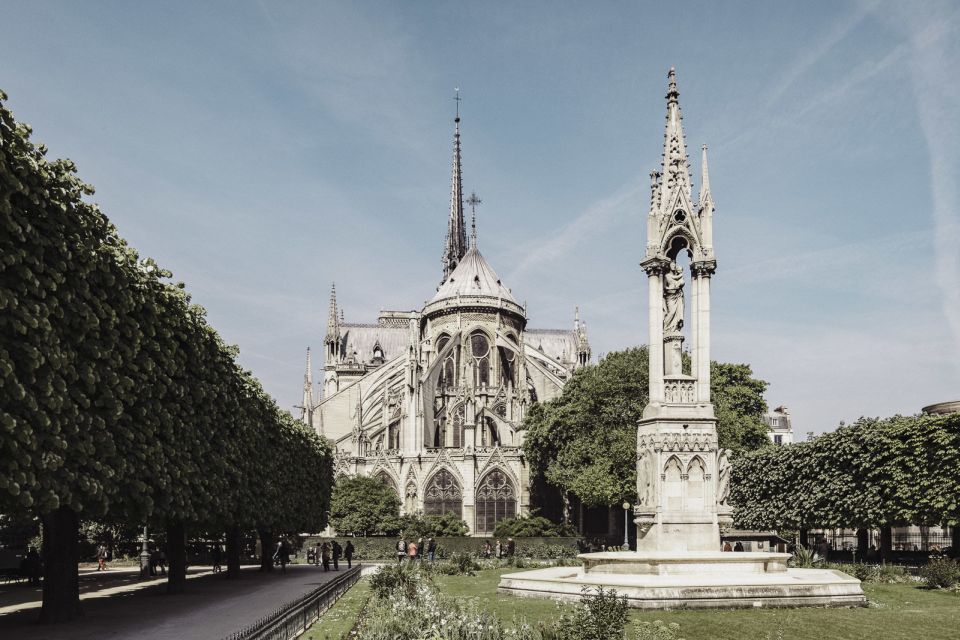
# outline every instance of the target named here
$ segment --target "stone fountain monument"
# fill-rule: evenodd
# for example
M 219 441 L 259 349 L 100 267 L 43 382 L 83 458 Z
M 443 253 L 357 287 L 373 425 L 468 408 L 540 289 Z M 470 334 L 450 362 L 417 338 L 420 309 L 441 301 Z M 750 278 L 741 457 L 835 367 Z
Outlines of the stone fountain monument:
M 634 509 L 638 550 L 581 554 L 582 567 L 558 567 L 503 575 L 498 588 L 499 593 L 567 599 L 580 598 L 584 587 L 608 587 L 627 597 L 630 606 L 642 608 L 700 608 L 778 606 L 861 606 L 867 603 L 859 581 L 839 571 L 812 569 L 787 569 L 789 554 L 770 552 L 721 552 L 720 531 L 732 525 L 732 511 L 728 503 L 730 475 L 729 451 L 719 449 L 710 388 L 710 283 L 716 269 L 712 234 L 714 203 L 710 189 L 705 145 L 702 158 L 702 181 L 698 202 L 694 204 L 674 69 L 668 73 L 667 114 L 662 171 L 652 173 L 645 257 L 641 263 L 649 283 L 649 401 L 637 430 L 637 497 Z M 684 328 L 690 336 L 690 371 L 683 367 Z M 689 265 L 689 284 L 679 263 L 685 258 Z

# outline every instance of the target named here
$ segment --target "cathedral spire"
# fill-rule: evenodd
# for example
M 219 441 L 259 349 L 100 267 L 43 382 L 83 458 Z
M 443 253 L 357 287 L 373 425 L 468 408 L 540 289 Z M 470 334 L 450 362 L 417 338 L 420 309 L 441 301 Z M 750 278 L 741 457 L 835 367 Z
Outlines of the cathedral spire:
M 311 351 L 307 346 L 306 359 L 306 367 L 304 377 L 304 382 L 303 395 L 301 409 L 301 420 L 305 422 L 308 426 L 312 426 L 312 417 L 314 406 L 312 391 L 313 384 L 312 381 L 312 374 Z
M 707 146 L 705 143 L 702 147 L 701 176 L 701 183 L 699 203 L 701 211 L 708 208 L 712 210 L 714 206 L 710 185 L 707 155 Z
M 454 150 L 453 154 L 450 210 L 446 240 L 442 259 L 445 280 L 456 267 L 467 250 L 467 242 L 463 206 L 463 196 L 461 170 L 461 144 L 460 140 L 459 89 L 457 87 L 455 99 L 457 103 L 457 114 L 455 118 Z
M 668 74 L 667 112 L 662 165 L 663 178 L 661 183 L 660 202 L 665 206 L 670 206 L 678 190 L 682 190 L 689 200 L 691 193 L 691 183 L 689 165 L 682 126 L 682 117 L 679 104 L 679 92 L 677 88 L 675 68 L 671 67 Z
M 327 339 L 338 338 L 340 334 L 339 329 L 339 320 L 337 311 L 337 307 L 335 283 L 334 282 L 331 289 L 329 307 L 327 331 Z

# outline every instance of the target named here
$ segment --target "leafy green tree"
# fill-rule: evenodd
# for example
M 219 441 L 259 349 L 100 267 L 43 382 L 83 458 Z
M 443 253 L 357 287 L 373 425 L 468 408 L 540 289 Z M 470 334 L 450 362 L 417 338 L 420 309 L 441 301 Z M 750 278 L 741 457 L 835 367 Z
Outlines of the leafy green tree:
M 852 425 L 844 425 L 811 441 L 752 452 L 735 459 L 731 481 L 731 501 L 735 507 L 735 518 L 739 526 L 762 528 L 880 528 L 882 532 L 894 526 L 911 525 L 955 525 L 960 523 L 960 442 L 960 413 L 944 416 L 896 416 L 886 419 L 862 418 Z M 890 553 L 890 536 L 882 535 L 882 552 Z
M 531 407 L 522 425 L 526 432 L 524 450 L 530 462 L 533 475 L 542 475 L 549 484 L 576 495 L 587 506 L 613 505 L 636 499 L 636 432 L 638 422 L 648 401 L 648 349 L 644 346 L 608 354 L 599 364 L 578 370 L 565 386 L 562 395 L 555 400 Z M 760 447 L 769 442 L 761 418 L 767 406 L 762 395 L 768 383 L 754 378 L 749 365 L 712 362 L 711 367 L 711 391 L 717 415 L 720 446 L 740 451 Z
M 576 535 L 576 531 L 571 525 L 564 523 L 556 523 L 542 516 L 525 517 L 521 516 L 513 518 L 506 518 L 497 523 L 493 535 L 498 538 L 511 537 L 549 537 L 572 536 Z
M 369 535 L 386 532 L 385 528 L 395 526 L 399 518 L 400 500 L 395 490 L 377 478 L 357 475 L 338 478 L 333 489 L 330 502 L 330 523 L 340 534 Z
M 129 247 L 99 209 L 85 199 L 94 192 L 76 176 L 76 167 L 68 160 L 47 160 L 45 148 L 30 141 L 31 128 L 15 120 L 0 91 L 0 433 L 0 510 L 17 518 L 39 518 L 42 524 L 44 569 L 42 621 L 66 621 L 79 614 L 77 566 L 80 521 L 150 525 L 152 530 L 165 527 L 170 565 L 168 590 L 182 590 L 185 576 L 185 538 L 188 532 L 267 527 L 300 531 L 324 528 L 332 477 L 331 445 L 277 407 L 252 376 L 236 364 L 237 349 L 225 344 L 180 283 L 169 282 L 171 274 Z

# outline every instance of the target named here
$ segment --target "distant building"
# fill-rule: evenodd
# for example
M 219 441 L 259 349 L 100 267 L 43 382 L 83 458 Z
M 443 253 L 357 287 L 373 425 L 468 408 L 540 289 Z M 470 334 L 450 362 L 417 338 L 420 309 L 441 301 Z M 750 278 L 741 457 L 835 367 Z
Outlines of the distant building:
M 954 401 L 942 402 L 923 407 L 922 412 L 929 414 L 943 415 L 956 412 L 960 412 L 960 400 L 956 400 Z
M 794 435 L 791 417 L 787 408 L 781 405 L 763 417 L 764 422 L 769 430 L 768 434 L 772 442 L 776 445 L 786 445 L 794 442 Z

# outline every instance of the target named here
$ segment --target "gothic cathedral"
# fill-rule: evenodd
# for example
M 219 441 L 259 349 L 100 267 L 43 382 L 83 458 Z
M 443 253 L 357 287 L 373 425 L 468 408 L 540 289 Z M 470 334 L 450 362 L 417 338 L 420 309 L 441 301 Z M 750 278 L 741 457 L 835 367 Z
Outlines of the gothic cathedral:
M 525 436 L 520 423 L 531 404 L 556 398 L 573 372 L 592 359 L 585 326 L 576 312 L 572 329 L 529 329 L 526 306 L 520 304 L 477 248 L 476 226 L 467 238 L 461 172 L 460 114 L 455 123 L 450 213 L 442 257 L 443 277 L 433 296 L 422 309 L 411 311 L 381 311 L 375 323 L 348 323 L 337 305 L 335 289 L 331 291 L 320 398 L 315 402 L 309 348 L 303 389 L 302 419 L 335 444 L 335 474 L 363 474 L 377 477 L 397 491 L 404 513 L 441 514 L 453 511 L 467 523 L 473 535 L 490 535 L 500 519 L 529 512 L 529 469 L 520 449 Z

